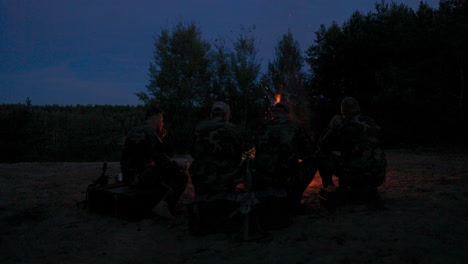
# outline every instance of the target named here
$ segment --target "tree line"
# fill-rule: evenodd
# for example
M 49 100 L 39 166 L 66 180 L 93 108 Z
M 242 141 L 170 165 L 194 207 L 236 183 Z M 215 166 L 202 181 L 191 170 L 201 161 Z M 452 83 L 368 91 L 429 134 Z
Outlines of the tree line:
M 118 160 L 123 138 L 130 128 L 140 123 L 145 108 L 156 104 L 165 110 L 165 123 L 169 132 L 167 140 L 168 148 L 175 153 L 183 153 L 190 143 L 191 132 L 196 122 L 208 116 L 212 103 L 218 100 L 226 101 L 231 107 L 232 121 L 242 127 L 247 143 L 251 140 L 256 130 L 268 115 L 268 110 L 278 95 L 291 107 L 294 116 L 303 122 L 313 138 L 317 139 L 331 117 L 340 112 L 339 103 L 346 96 L 354 96 L 360 101 L 363 111 L 376 119 L 385 131 L 384 140 L 385 145 L 442 142 L 466 142 L 463 135 L 468 131 L 466 117 L 468 110 L 465 88 L 468 41 L 468 3 L 464 0 L 441 0 L 437 10 L 422 2 L 415 11 L 405 5 L 381 1 L 375 4 L 375 11 L 366 14 L 356 11 L 341 26 L 334 22 L 329 26 L 321 25 L 315 33 L 316 39 L 303 53 L 290 30 L 276 44 L 274 60 L 269 61 L 265 72 L 261 71 L 255 36 L 255 26 L 241 27 L 241 34 L 228 46 L 222 37 L 211 43 L 204 40 L 200 28 L 193 22 L 180 22 L 171 29 L 163 29 L 154 41 L 153 57 L 149 69 L 149 79 L 145 90 L 136 94 L 142 102 L 142 106 L 32 106 L 30 101 L 17 105 L 1 105 L 0 121 L 8 126 L 2 131 L 3 152 L 0 161 L 53 160 L 88 161 L 105 159 Z
M 29 100 L 24 104 L 1 105 L 0 110 L 0 120 L 2 124 L 0 146 L 0 162 L 41 161 L 114 161 L 120 159 L 120 153 L 124 138 L 131 128 L 141 123 L 144 110 L 142 106 L 114 106 L 110 105 L 64 106 L 53 105 L 45 106 L 33 106 Z

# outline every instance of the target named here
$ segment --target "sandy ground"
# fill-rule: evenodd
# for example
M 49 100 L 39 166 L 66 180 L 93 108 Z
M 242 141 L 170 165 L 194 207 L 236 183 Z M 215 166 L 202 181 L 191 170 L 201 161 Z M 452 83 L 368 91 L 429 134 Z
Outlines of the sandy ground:
M 102 163 L 30 163 L 0 164 L 0 263 L 330 263 L 468 263 L 468 152 L 449 148 L 413 148 L 387 150 L 389 164 L 387 182 L 379 188 L 389 210 L 375 212 L 360 206 L 345 206 L 332 213 L 319 208 L 316 197 L 321 181 L 317 174 L 303 197 L 312 209 L 306 215 L 295 217 L 291 226 L 272 232 L 272 239 L 264 241 L 242 241 L 237 234 L 214 234 L 196 238 L 189 234 L 185 214 L 180 214 L 174 222 L 152 219 L 130 222 L 110 216 L 97 215 L 77 206 L 85 197 L 86 186 L 101 174 Z M 107 175 L 113 177 L 118 171 L 118 163 L 113 162 L 108 165 Z

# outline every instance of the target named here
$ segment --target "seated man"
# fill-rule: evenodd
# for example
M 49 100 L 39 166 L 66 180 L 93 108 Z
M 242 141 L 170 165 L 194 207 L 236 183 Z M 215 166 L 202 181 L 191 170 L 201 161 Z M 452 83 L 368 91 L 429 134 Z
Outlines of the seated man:
M 209 120 L 200 121 L 194 130 L 190 154 L 194 159 L 190 167 L 190 172 L 192 183 L 195 189 L 196 205 L 198 212 L 196 216 L 192 215 L 190 224 L 193 233 L 199 233 L 204 232 L 208 229 L 215 229 L 217 224 L 222 224 L 228 218 L 225 218 L 239 206 L 236 202 L 225 200 L 226 194 L 234 190 L 236 186 L 235 178 L 239 175 L 238 169 L 242 159 L 243 149 L 243 145 L 238 128 L 230 122 L 230 106 L 223 102 L 217 102 L 213 105 Z
M 319 149 L 317 156 L 319 160 L 319 171 L 324 187 L 333 186 L 332 175 L 338 176 L 339 182 L 339 187 L 332 196 L 335 203 L 342 203 L 350 201 L 367 203 L 372 206 L 382 206 L 381 201 L 376 188 L 384 183 L 386 176 L 386 157 L 380 142 L 381 130 L 372 118 L 365 115 L 361 114 L 358 101 L 352 97 L 348 97 L 342 100 L 341 107 L 342 117 L 335 116 L 330 123 L 330 125 L 320 138 L 318 143 Z
M 153 107 L 146 112 L 145 121 L 144 125 L 132 129 L 125 139 L 120 165 L 124 184 L 136 188 L 139 194 L 146 197 L 147 207 L 153 207 L 153 212 L 162 217 L 170 219 L 173 218 L 173 213 L 180 197 L 185 188 L 188 179 L 186 175 L 181 172 L 182 167 L 174 161 L 170 159 L 163 149 L 163 139 L 168 132 L 164 129 L 163 115 L 163 111 L 157 107 Z
M 315 146 L 303 125 L 300 122 L 289 117 L 289 107 L 283 103 L 279 103 L 273 107 L 273 118 L 262 125 L 257 132 L 255 139 L 255 173 L 252 180 L 254 191 L 259 194 L 257 196 L 260 200 L 263 192 L 265 194 L 272 190 L 272 195 L 268 198 L 264 199 L 263 205 L 259 204 L 258 209 L 265 207 L 265 214 L 275 214 L 279 218 L 285 218 L 284 223 L 288 222 L 289 216 L 301 212 L 303 208 L 302 201 L 301 203 L 303 193 L 313 178 L 316 171 L 313 155 L 315 150 Z M 279 204 L 275 205 L 267 206 L 270 202 Z M 267 212 L 269 207 L 275 211 Z M 281 198 L 281 191 L 286 197 Z M 265 203 L 265 199 L 270 201 Z M 282 203 L 282 208 L 278 205 Z

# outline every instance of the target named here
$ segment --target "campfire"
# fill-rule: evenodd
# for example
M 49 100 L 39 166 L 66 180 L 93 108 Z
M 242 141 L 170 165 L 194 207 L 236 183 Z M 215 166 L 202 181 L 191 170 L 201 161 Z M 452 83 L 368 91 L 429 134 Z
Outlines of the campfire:
M 281 94 L 275 94 L 275 100 L 274 105 L 275 105 L 281 102 Z

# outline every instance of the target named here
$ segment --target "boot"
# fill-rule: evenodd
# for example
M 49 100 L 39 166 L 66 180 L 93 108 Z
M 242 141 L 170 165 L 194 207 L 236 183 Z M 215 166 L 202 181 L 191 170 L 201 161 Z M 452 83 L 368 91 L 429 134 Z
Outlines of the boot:
M 154 207 L 153 206 L 152 212 L 161 217 L 162 218 L 171 220 L 175 218 L 174 217 L 169 209 L 169 205 L 166 201 L 162 200 Z

